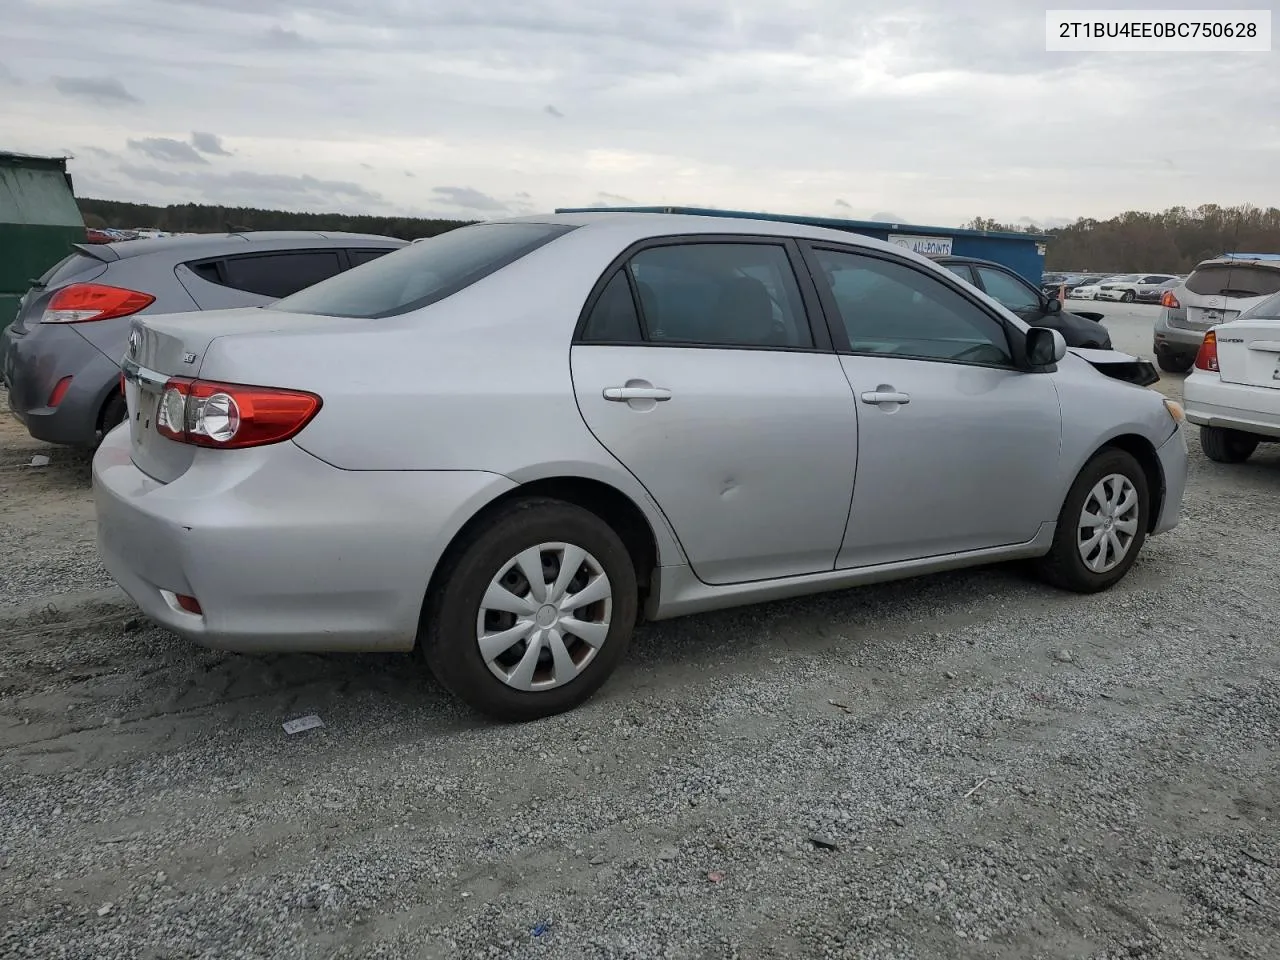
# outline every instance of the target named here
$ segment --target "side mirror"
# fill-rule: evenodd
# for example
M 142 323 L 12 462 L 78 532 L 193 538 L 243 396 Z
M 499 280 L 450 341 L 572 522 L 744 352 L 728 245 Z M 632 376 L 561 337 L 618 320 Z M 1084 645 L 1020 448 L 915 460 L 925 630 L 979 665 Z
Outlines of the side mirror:
M 1067 348 L 1065 340 L 1060 332 L 1044 327 L 1032 327 L 1026 334 L 1026 354 L 1029 365 L 1033 368 L 1040 368 L 1052 366 L 1058 363 L 1065 357 Z
M 1050 315 L 1062 313 L 1062 304 L 1060 300 L 1055 297 L 1051 297 L 1048 301 L 1045 308 L 1045 312 Z

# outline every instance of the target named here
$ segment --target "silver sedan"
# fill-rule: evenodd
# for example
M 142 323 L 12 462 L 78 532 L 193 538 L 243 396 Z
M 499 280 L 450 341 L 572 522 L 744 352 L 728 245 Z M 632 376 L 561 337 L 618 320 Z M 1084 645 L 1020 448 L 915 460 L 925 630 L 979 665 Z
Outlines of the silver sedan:
M 124 365 L 128 418 L 97 450 L 93 472 L 100 552 L 110 573 L 151 617 L 194 642 L 237 650 L 417 650 L 444 686 L 492 717 L 527 720 L 569 709 L 591 696 L 622 660 L 638 617 L 658 619 L 1003 560 L 1030 559 L 1050 583 L 1079 593 L 1108 589 L 1128 572 L 1146 539 L 1177 524 L 1187 467 L 1181 408 L 1115 374 L 1131 359 L 1105 351 L 1068 352 L 1058 332 L 1027 325 L 976 289 L 920 256 L 872 239 L 789 223 L 608 212 L 485 222 L 412 245 L 263 308 L 138 318 Z

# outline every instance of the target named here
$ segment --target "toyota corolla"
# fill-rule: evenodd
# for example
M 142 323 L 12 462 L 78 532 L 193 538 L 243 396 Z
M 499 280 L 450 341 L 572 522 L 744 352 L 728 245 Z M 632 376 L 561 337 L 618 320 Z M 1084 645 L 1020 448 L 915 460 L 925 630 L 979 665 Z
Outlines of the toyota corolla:
M 1068 351 L 1059 332 L 1033 327 L 925 258 L 875 240 L 796 224 L 652 214 L 592 213 L 474 224 L 404 248 L 262 308 L 136 318 L 124 367 L 127 418 L 99 447 L 93 468 L 100 551 L 110 573 L 151 617 L 192 641 L 238 652 L 416 650 L 443 685 L 480 710 L 504 720 L 532 719 L 574 707 L 596 691 L 622 659 L 639 616 L 658 619 L 1003 560 L 1028 559 L 1051 584 L 1077 593 L 1105 590 L 1126 575 L 1146 539 L 1177 524 L 1186 473 L 1186 445 L 1179 405 L 1113 374 L 1133 359 L 1106 351 Z

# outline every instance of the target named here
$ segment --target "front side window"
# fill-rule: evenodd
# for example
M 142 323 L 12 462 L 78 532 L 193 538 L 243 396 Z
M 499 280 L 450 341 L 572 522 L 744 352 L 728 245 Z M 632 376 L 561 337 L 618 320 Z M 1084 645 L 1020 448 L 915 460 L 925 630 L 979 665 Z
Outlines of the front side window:
M 814 253 L 854 352 L 911 358 L 956 361 L 1008 366 L 1013 364 L 1003 324 L 940 281 L 903 264 L 848 252 L 818 249 Z
M 943 266 L 951 272 L 966 282 L 971 283 L 974 281 L 968 265 L 963 263 L 948 263 Z
M 397 250 L 273 304 L 271 308 L 289 312 L 344 317 L 373 318 L 403 314 L 442 300 L 512 263 L 574 228 L 566 225 L 522 222 L 478 224 L 459 228 Z
M 1040 301 L 1032 289 L 1004 272 L 984 267 L 976 267 L 977 272 L 987 294 L 1013 312 L 1037 310 L 1040 308 Z
M 675 244 L 648 248 L 637 253 L 627 265 L 635 284 L 644 327 L 650 342 L 658 343 L 775 348 L 804 348 L 814 346 L 798 284 L 785 247 L 777 244 L 716 242 Z

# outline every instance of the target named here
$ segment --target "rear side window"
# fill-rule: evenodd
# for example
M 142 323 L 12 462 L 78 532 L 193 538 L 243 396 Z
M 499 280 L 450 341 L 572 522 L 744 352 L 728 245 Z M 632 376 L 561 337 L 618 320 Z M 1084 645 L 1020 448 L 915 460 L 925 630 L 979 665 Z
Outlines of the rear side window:
M 1223 296 L 1239 298 L 1249 298 L 1268 295 L 1280 292 L 1280 270 L 1243 264 L 1227 265 L 1223 264 L 1199 268 L 1192 272 L 1185 283 L 1186 288 L 1196 294 L 1208 296 Z
M 406 313 L 446 298 L 523 257 L 574 228 L 566 225 L 518 222 L 479 224 L 460 228 L 399 249 L 356 270 L 348 271 L 275 303 L 271 308 L 290 312 L 344 317 L 375 318 Z
M 348 251 L 348 255 L 351 267 L 358 266 L 378 258 L 391 252 L 394 248 L 353 248 Z
M 641 250 L 627 265 L 635 281 L 644 326 L 650 341 L 709 345 L 806 348 L 814 345 L 798 284 L 785 248 L 776 244 L 727 242 L 675 244 Z
M 228 258 L 223 262 L 224 282 L 228 286 L 248 292 L 274 298 L 285 297 L 337 274 L 344 269 L 338 250 L 320 251 L 303 251 Z
M 635 343 L 643 340 L 639 318 L 625 270 L 620 268 L 605 287 L 589 314 L 582 336 L 583 342 L 608 343 Z

